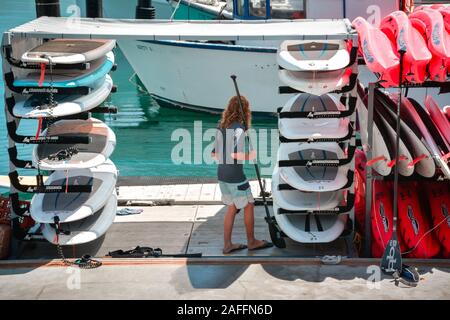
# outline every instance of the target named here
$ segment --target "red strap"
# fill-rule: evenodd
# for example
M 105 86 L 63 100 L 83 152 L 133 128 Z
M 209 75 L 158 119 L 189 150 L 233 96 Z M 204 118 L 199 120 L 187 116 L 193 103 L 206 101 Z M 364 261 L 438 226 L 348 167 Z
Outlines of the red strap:
M 41 87 L 42 87 L 44 81 L 46 68 L 46 64 L 45 63 L 41 63 L 40 66 L 40 75 L 39 82 L 38 86 Z
M 388 160 L 385 158 L 387 157 L 381 156 L 374 158 L 366 162 L 367 166 L 371 166 L 375 164 L 375 163 L 380 161 L 384 161 Z
M 422 155 L 414 159 L 408 164 L 408 168 L 411 168 L 415 166 L 415 164 L 416 164 L 424 159 L 425 159 L 428 157 L 424 154 L 422 154 Z
M 391 168 L 395 166 L 396 160 L 397 159 L 395 159 L 391 160 L 388 164 L 388 168 L 389 167 Z M 404 160 L 408 160 L 408 158 L 404 155 L 400 155 L 398 158 L 399 161 Z
M 37 131 L 35 137 L 37 139 L 38 139 L 41 131 L 43 118 L 38 118 L 38 126 Z

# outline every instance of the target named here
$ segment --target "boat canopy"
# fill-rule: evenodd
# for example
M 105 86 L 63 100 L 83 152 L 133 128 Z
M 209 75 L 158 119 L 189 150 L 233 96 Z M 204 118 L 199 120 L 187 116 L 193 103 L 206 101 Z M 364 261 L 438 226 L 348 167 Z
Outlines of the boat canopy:
M 317 39 L 357 39 L 357 34 L 348 19 L 292 20 L 195 20 L 188 21 L 180 20 L 175 21 L 165 20 L 145 20 L 90 18 L 41 17 L 9 30 L 6 34 L 10 37 L 17 38 L 87 38 L 129 40 L 137 39 L 142 40 L 216 40 L 220 41 L 243 40 L 281 40 L 296 39 L 300 40 Z

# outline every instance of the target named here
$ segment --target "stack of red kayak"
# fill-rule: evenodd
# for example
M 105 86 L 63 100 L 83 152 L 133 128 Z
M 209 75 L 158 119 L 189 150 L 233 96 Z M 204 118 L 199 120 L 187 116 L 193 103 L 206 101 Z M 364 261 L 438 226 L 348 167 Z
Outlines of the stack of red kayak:
M 412 258 L 450 258 L 450 217 L 449 213 L 450 203 L 450 184 L 446 182 L 426 182 L 422 183 L 412 182 L 401 182 L 399 186 L 398 209 L 398 236 L 402 252 L 405 257 Z M 392 181 L 375 180 L 373 184 L 373 199 L 371 216 L 372 226 L 372 256 L 381 257 L 388 242 L 392 235 L 393 218 Z
M 446 82 L 450 71 L 450 36 L 449 32 L 450 20 L 450 8 L 441 6 L 430 7 L 426 6 L 421 6 L 408 16 L 404 11 L 397 11 L 390 14 L 382 20 L 379 27 L 374 27 L 361 17 L 355 19 L 352 24 L 359 34 L 360 52 L 364 59 L 368 68 L 379 76 L 380 84 L 386 87 L 399 86 L 400 51 L 405 51 L 402 80 L 413 83 L 422 83 L 427 80 L 442 82 Z

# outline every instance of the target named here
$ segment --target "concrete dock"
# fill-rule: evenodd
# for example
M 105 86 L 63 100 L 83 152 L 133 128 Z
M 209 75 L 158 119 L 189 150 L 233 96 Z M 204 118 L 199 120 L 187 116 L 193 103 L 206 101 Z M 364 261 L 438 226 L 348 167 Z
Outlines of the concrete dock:
M 419 267 L 423 279 L 416 288 L 395 287 L 389 277 L 383 276 L 376 282 L 368 281 L 373 271 L 368 267 L 377 261 L 356 262 L 339 265 L 322 265 L 316 261 L 299 260 L 263 261 L 209 261 L 203 258 L 196 262 L 182 259 L 150 259 L 134 261 L 113 261 L 104 259 L 104 265 L 97 269 L 87 270 L 48 265 L 27 265 L 25 261 L 20 265 L 7 265 L 0 263 L 0 299 L 162 299 L 228 299 L 235 300 L 258 299 L 436 299 L 450 299 L 450 267 Z
M 249 299 L 450 299 L 450 260 L 406 261 L 418 267 L 423 279 L 417 288 L 407 289 L 395 287 L 390 277 L 382 275 L 378 267 L 379 259 L 358 259 L 351 237 L 342 237 L 331 243 L 306 245 L 287 240 L 287 249 L 272 248 L 259 251 L 242 250 L 226 256 L 222 254 L 222 232 L 225 207 L 220 204 L 220 191 L 214 181 L 189 181 L 179 184 L 169 182 L 144 185 L 147 181 L 142 181 L 142 185 L 119 185 L 119 203 L 128 207 L 144 209 L 141 214 L 116 217 L 113 225 L 105 236 L 87 245 L 63 248 L 66 257 L 79 257 L 86 253 L 100 258 L 104 264 L 99 269 L 85 270 L 63 266 L 54 246 L 46 241 L 25 241 L 16 245 L 12 259 L 0 262 L 0 299 L 234 299 L 238 300 Z M 138 245 L 162 249 L 164 254 L 202 253 L 202 258 L 189 258 L 114 259 L 105 257 L 111 251 L 119 249 L 132 249 Z M 264 217 L 264 207 L 255 206 L 255 233 L 258 238 L 270 239 Z M 237 216 L 233 236 L 234 242 L 246 243 L 242 213 Z M 339 256 L 339 264 L 331 265 L 321 259 L 328 255 Z M 259 190 L 256 182 L 251 182 L 252 190 L 257 198 Z

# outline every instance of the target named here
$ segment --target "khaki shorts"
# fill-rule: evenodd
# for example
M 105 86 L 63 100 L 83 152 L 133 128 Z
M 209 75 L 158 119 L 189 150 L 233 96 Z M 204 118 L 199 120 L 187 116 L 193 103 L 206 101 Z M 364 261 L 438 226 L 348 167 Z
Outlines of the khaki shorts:
M 237 209 L 241 209 L 247 206 L 248 203 L 254 203 L 254 199 L 251 190 L 250 185 L 248 181 L 237 183 L 228 183 L 220 181 L 219 180 L 219 184 L 222 195 L 222 202 L 226 205 L 230 205 L 234 204 Z

